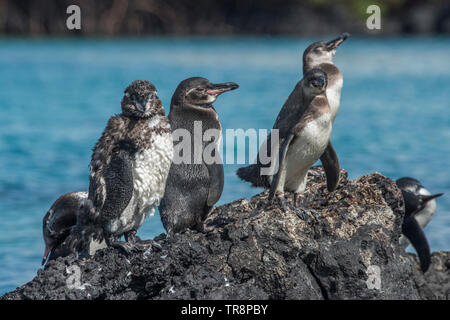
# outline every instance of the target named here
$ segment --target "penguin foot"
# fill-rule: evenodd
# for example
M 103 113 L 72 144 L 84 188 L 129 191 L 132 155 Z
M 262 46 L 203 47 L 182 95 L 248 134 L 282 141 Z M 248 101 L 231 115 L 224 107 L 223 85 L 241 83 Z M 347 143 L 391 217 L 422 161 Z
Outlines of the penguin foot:
M 305 221 L 311 222 L 312 218 L 313 217 L 316 222 L 320 222 L 320 215 L 313 209 L 311 209 L 301 206 L 297 208 L 296 215 L 301 219 Z M 312 216 L 312 217 L 307 213 L 309 212 Z
M 275 196 L 272 201 L 273 204 L 276 204 L 280 206 L 283 210 L 284 211 L 289 211 L 288 204 L 283 192 L 276 192 Z
M 111 247 L 118 249 L 122 251 L 127 255 L 130 255 L 135 245 L 129 242 L 117 241 L 113 241 L 115 242 L 110 242 L 108 245 Z
M 206 226 L 208 225 L 204 222 L 196 225 L 193 229 L 204 234 L 206 234 L 212 232 L 215 228 L 212 226 Z
M 130 242 L 133 243 L 137 241 L 140 241 L 140 239 L 137 235 L 136 237 L 137 231 L 135 230 L 130 230 L 132 231 L 125 232 L 124 235 L 126 242 Z
M 131 250 L 144 251 L 145 251 L 151 247 L 152 247 L 158 250 L 158 251 L 162 250 L 162 246 L 160 244 L 153 240 L 142 240 L 137 236 L 136 235 L 137 231 L 136 230 L 132 230 L 124 234 L 126 240 L 126 244 L 127 242 L 130 247 L 131 245 Z
M 147 251 L 149 248 L 156 249 L 156 251 L 160 251 L 162 250 L 162 246 L 157 242 L 153 240 L 140 240 L 134 244 L 134 249 L 140 251 Z
M 319 214 L 316 210 L 312 209 L 309 209 L 309 211 L 317 222 L 319 222 L 321 218 Z
M 301 192 L 299 192 L 294 194 L 294 206 L 298 207 L 304 204 L 304 200 L 305 198 L 303 193 Z
M 296 212 L 296 215 L 301 219 L 305 221 L 309 220 L 311 219 L 309 215 L 307 213 L 306 209 L 300 207 Z

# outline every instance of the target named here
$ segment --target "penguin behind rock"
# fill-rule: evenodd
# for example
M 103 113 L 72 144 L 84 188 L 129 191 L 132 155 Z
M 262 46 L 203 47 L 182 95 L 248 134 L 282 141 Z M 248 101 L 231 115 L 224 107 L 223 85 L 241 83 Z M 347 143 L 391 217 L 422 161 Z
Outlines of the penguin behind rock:
M 61 244 L 63 243 L 69 235 L 72 229 L 76 225 L 77 219 L 77 212 L 82 202 L 87 199 L 88 193 L 84 191 L 82 192 L 75 192 L 64 194 L 56 200 L 43 218 L 43 236 L 45 244 L 45 249 L 42 262 L 42 266 L 47 260 L 52 260 L 59 256 L 63 256 L 67 255 L 67 248 Z
M 146 215 L 153 213 L 164 193 L 165 185 L 173 154 L 173 144 L 168 120 L 165 116 L 164 109 L 153 84 L 145 80 L 137 80 L 126 88 L 122 102 L 122 113 L 110 118 L 106 127 L 100 139 L 94 147 L 90 167 L 90 180 L 88 200 L 84 203 L 79 213 L 80 225 L 90 226 L 94 232 L 100 228 L 107 245 L 120 248 L 128 253 L 133 249 L 143 250 L 152 245 L 153 241 L 142 241 L 135 235 L 143 223 Z M 125 242 L 117 240 L 123 235 L 125 236 Z M 82 237 L 87 236 L 85 231 Z M 83 249 L 88 252 L 88 247 Z
M 303 52 L 303 73 L 304 75 L 309 71 L 315 68 L 323 70 L 327 75 L 327 85 L 326 94 L 330 108 L 333 123 L 339 108 L 341 91 L 343 84 L 343 77 L 341 72 L 335 65 L 333 61 L 334 56 L 337 49 L 348 37 L 349 33 L 344 33 L 337 38 L 330 41 L 320 41 L 312 44 Z M 330 141 L 320 158 L 327 178 L 327 189 L 331 192 L 336 189 L 339 181 L 340 169 L 339 161 L 336 153 Z M 238 169 L 237 174 L 241 179 L 252 183 L 253 187 L 261 187 L 268 188 L 268 183 L 267 178 L 261 175 L 261 163 L 259 155 L 255 164 L 242 168 Z M 272 129 L 280 129 L 282 122 L 289 118 L 292 106 L 294 102 L 288 99 L 281 110 L 275 123 Z M 267 147 L 270 148 L 270 136 L 266 143 Z
M 436 194 L 432 198 L 425 202 L 424 201 L 427 197 L 432 195 L 421 183 L 420 181 L 414 178 L 406 177 L 401 177 L 396 182 L 399 188 L 403 191 L 408 191 L 412 193 L 422 201 L 423 208 L 417 212 L 414 215 L 421 228 L 424 228 L 431 220 L 436 210 L 436 202 L 434 199 L 438 197 L 443 195 L 442 193 Z
M 169 235 L 193 227 L 202 232 L 206 231 L 204 223 L 213 206 L 219 199 L 222 193 L 224 181 L 223 167 L 220 156 L 217 152 L 221 137 L 221 125 L 217 114 L 212 104 L 214 103 L 218 96 L 225 92 L 239 88 L 237 84 L 232 82 L 214 84 L 205 78 L 196 77 L 183 80 L 177 88 L 172 98 L 169 119 L 172 132 L 187 132 L 190 139 L 188 143 L 190 151 L 182 150 L 187 154 L 179 154 L 175 151 L 174 161 L 171 166 L 167 182 L 165 194 L 159 207 L 162 222 Z M 214 148 L 214 156 L 216 160 L 211 163 L 206 161 L 201 155 L 199 160 L 195 155 L 195 149 L 202 151 L 213 144 Z M 206 132 L 216 131 L 216 136 L 204 141 L 203 138 Z M 181 139 L 175 146 L 175 150 L 186 140 Z M 187 159 L 182 161 L 175 161 L 178 156 Z M 200 125 L 202 130 L 194 129 Z
M 431 255 L 429 245 L 423 229 L 430 221 L 436 209 L 436 203 L 434 199 L 443 195 L 442 193 L 433 195 L 416 179 L 408 177 L 404 177 L 396 180 L 397 186 L 401 189 L 405 204 L 405 214 L 402 226 L 402 235 L 399 240 L 400 244 L 406 248 L 410 242 L 415 249 L 419 257 L 422 271 L 426 272 L 429 267 L 431 259 Z

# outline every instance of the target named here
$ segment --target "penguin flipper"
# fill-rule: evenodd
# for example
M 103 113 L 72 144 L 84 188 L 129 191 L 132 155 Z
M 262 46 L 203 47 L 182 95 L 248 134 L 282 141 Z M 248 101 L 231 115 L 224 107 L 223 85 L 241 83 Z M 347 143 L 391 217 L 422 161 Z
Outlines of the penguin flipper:
M 133 184 L 132 161 L 129 151 L 122 148 L 118 148 L 111 157 L 109 165 L 103 170 L 103 176 L 105 183 L 105 200 L 101 212 L 101 217 L 108 220 L 114 218 L 118 218 L 128 205 L 132 198 L 134 186 Z
M 329 141 L 327 146 L 323 154 L 321 155 L 320 159 L 324 168 L 327 180 L 327 188 L 329 192 L 335 191 L 339 183 L 340 171 L 340 166 L 338 157 L 330 141 Z
M 288 137 L 283 141 L 283 144 L 280 150 L 279 157 L 279 162 L 278 171 L 273 178 L 269 195 L 269 200 L 272 200 L 280 183 L 281 173 L 283 169 L 284 163 L 289 146 L 294 137 L 294 133 L 290 133 Z
M 210 182 L 207 200 L 207 206 L 212 207 L 221 197 L 224 185 L 224 174 L 223 165 L 220 163 L 215 163 L 208 165 L 206 165 L 208 169 Z
M 430 265 L 431 261 L 431 257 L 430 248 L 428 242 L 424 233 L 422 229 L 413 215 L 408 215 L 410 216 L 405 216 L 402 226 L 402 232 L 409 240 L 415 249 L 419 257 L 420 262 L 422 271 L 425 272 L 427 271 Z

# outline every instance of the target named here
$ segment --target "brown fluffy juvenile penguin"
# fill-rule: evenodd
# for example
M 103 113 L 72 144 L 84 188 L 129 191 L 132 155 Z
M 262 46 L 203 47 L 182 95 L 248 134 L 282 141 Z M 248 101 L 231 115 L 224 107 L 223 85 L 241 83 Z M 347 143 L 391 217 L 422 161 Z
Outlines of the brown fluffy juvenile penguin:
M 119 247 L 128 253 L 134 248 L 144 250 L 151 245 L 153 241 L 142 241 L 135 235 L 143 223 L 146 216 L 153 213 L 164 193 L 166 181 L 173 155 L 173 145 L 169 121 L 165 116 L 164 109 L 153 84 L 145 80 L 137 80 L 126 88 L 122 102 L 122 113 L 110 118 L 106 127 L 100 139 L 94 147 L 90 167 L 90 180 L 88 200 L 84 204 L 80 210 L 79 217 L 81 224 L 101 228 L 103 236 L 108 246 Z M 125 242 L 117 240 L 123 235 L 125 236 Z

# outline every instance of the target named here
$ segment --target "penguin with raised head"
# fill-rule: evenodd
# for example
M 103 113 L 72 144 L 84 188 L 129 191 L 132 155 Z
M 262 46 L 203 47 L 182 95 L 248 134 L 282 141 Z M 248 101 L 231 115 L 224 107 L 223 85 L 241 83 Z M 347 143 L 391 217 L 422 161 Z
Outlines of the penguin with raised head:
M 321 41 L 313 43 L 304 51 L 303 58 L 303 73 L 304 73 L 314 68 L 319 68 L 326 72 L 328 79 L 328 84 L 326 93 L 332 116 L 332 122 L 334 123 L 340 104 L 340 98 L 343 85 L 343 76 L 341 72 L 334 63 L 333 59 L 337 49 L 349 36 L 349 34 L 345 32 L 335 39 L 328 41 Z M 339 182 L 340 168 L 339 160 L 332 144 L 329 142 L 327 147 L 320 158 L 327 178 L 327 187 L 330 192 L 335 190 Z
M 182 81 L 178 86 L 172 98 L 170 112 L 168 116 L 175 141 L 175 148 L 174 161 L 171 166 L 166 187 L 166 191 L 159 207 L 162 222 L 169 235 L 182 231 L 188 228 L 194 228 L 202 232 L 209 231 L 203 224 L 215 203 L 219 200 L 223 190 L 224 180 L 223 166 L 218 151 L 222 130 L 218 115 L 213 105 L 220 94 L 239 88 L 236 83 L 231 82 L 216 84 L 212 83 L 207 79 L 199 77 L 193 77 Z M 208 147 L 213 161 L 206 160 L 203 156 Z M 183 137 L 177 144 L 178 132 Z M 207 133 L 211 133 L 209 137 L 205 137 Z M 185 146 L 184 150 L 181 146 Z
M 303 56 L 303 74 L 314 68 L 319 68 L 327 74 L 328 82 L 326 93 L 331 111 L 332 115 L 332 120 L 334 123 L 340 104 L 340 97 L 343 84 L 343 77 L 342 73 L 334 63 L 333 59 L 335 55 L 337 48 L 349 37 L 349 33 L 343 33 L 338 37 L 329 41 L 319 41 L 312 44 L 305 49 Z
M 410 242 L 415 249 L 419 257 L 422 271 L 425 272 L 428 270 L 431 260 L 431 255 L 429 245 L 423 229 L 429 222 L 435 213 L 436 207 L 436 202 L 434 199 L 443 195 L 442 193 L 432 195 L 416 178 L 404 177 L 396 180 L 397 186 L 401 189 L 405 204 L 405 214 L 402 226 L 402 235 L 399 240 L 400 244 L 406 248 Z
M 340 103 L 340 96 L 343 83 L 343 77 L 341 72 L 334 64 L 333 60 L 336 50 L 342 42 L 346 40 L 349 35 L 348 33 L 344 33 L 337 38 L 330 41 L 320 41 L 312 44 L 303 52 L 303 73 L 304 75 L 313 68 L 318 68 L 324 71 L 327 75 L 327 85 L 326 94 L 332 117 L 332 122 L 334 122 Z M 337 155 L 331 143 L 330 141 L 320 157 L 327 179 L 327 188 L 330 192 L 336 189 L 339 181 L 340 167 Z M 266 176 L 261 175 L 261 168 L 264 167 L 261 163 L 259 154 L 256 163 L 246 167 L 238 169 L 237 174 L 241 179 L 252 183 L 253 187 L 261 187 L 268 188 L 270 184 Z M 293 110 L 297 108 L 293 99 L 292 93 L 283 106 L 272 129 L 277 129 L 281 130 L 283 125 L 291 119 Z M 265 144 L 270 152 L 271 138 L 270 134 Z
M 120 248 L 128 253 L 135 248 L 140 250 L 144 250 L 154 243 L 150 241 L 141 241 L 136 235 L 146 216 L 153 213 L 164 193 L 166 181 L 173 155 L 173 144 L 169 122 L 165 116 L 164 109 L 153 84 L 145 80 L 137 80 L 126 88 L 122 102 L 122 113 L 110 118 L 104 132 L 94 148 L 90 165 L 90 179 L 88 199 L 80 209 L 79 216 L 80 224 L 100 228 L 107 245 Z M 125 242 L 118 240 L 123 234 L 125 238 Z
M 71 232 L 72 228 L 77 224 L 77 213 L 83 201 L 87 199 L 88 194 L 85 190 L 81 192 L 73 192 L 62 195 L 56 200 L 43 218 L 43 236 L 45 244 L 45 249 L 42 262 L 42 266 L 47 260 L 52 260 L 59 256 L 65 256 L 71 251 L 62 245 Z

